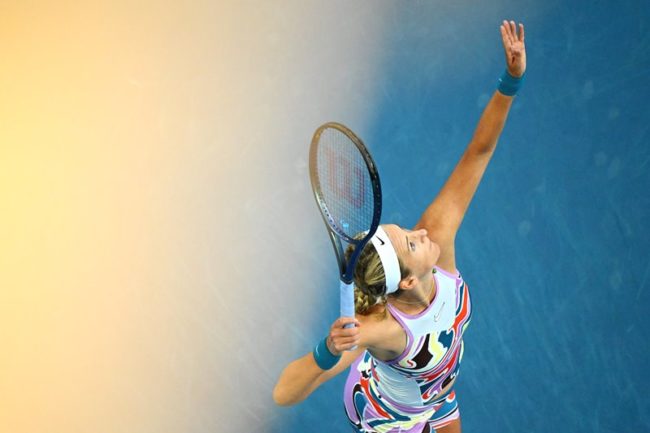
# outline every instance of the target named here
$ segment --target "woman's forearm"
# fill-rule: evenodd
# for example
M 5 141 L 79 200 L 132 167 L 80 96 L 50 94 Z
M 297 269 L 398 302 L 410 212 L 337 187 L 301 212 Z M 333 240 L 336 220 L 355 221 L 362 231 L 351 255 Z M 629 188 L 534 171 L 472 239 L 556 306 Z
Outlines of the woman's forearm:
M 311 352 L 308 354 L 290 363 L 283 371 L 273 391 L 273 398 L 276 404 L 283 406 L 289 406 L 300 402 L 310 395 L 319 384 L 318 380 L 324 372 L 316 363 Z
M 499 137 L 505 124 L 514 97 L 504 95 L 496 90 L 481 116 L 470 145 L 470 151 L 480 154 L 493 151 L 495 148 Z
M 343 371 L 365 350 L 366 346 L 362 342 L 360 334 L 360 322 L 354 317 L 340 317 L 331 326 L 329 335 L 321 344 L 327 343 L 327 347 L 317 346 L 314 351 L 292 362 L 283 370 L 273 391 L 273 398 L 276 404 L 284 406 L 292 405 L 300 402 L 306 398 L 321 384 Z M 318 364 L 314 356 L 319 358 Z M 356 325 L 347 328 L 346 325 Z

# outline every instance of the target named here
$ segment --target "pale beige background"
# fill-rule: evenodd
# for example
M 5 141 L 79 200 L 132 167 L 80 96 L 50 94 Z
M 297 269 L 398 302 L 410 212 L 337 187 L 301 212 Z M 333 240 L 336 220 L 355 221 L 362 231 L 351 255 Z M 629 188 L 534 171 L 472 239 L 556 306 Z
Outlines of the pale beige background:
M 336 272 L 329 244 L 309 188 L 306 158 L 311 133 L 321 122 L 339 119 L 363 134 L 381 86 L 382 25 L 393 13 L 390 2 L 315 1 L 256 1 L 164 2 L 3 2 L 0 6 L 0 432 L 156 432 L 261 431 L 278 415 L 269 395 L 276 373 L 287 358 L 308 349 L 321 329 L 309 329 L 313 312 L 321 306 L 319 278 Z

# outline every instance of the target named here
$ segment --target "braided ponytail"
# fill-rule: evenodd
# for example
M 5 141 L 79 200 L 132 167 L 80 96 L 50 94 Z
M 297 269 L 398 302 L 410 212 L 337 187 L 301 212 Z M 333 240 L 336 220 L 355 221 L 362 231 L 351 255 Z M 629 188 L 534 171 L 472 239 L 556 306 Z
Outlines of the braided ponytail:
M 356 265 L 353 277 L 355 287 L 354 291 L 355 299 L 355 313 L 362 315 L 367 315 L 375 312 L 385 316 L 387 300 L 386 295 L 386 283 L 385 272 L 378 254 L 374 246 L 370 241 L 364 247 L 360 255 Z M 410 271 L 403 266 L 399 259 L 400 272 L 402 277 L 410 275 Z M 352 255 L 352 245 L 345 250 L 346 260 Z M 381 312 L 373 307 L 378 305 L 382 305 Z M 355 238 L 362 238 L 365 234 L 359 234 Z

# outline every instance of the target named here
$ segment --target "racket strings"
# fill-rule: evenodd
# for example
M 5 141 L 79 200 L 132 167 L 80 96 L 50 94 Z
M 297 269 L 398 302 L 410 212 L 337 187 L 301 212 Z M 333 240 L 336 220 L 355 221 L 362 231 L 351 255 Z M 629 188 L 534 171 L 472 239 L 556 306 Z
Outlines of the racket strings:
M 375 207 L 372 180 L 365 160 L 361 152 L 349 137 L 337 129 L 327 128 L 322 132 L 319 142 L 317 157 L 317 170 L 324 210 L 334 229 L 348 238 L 352 238 L 360 232 L 368 230 L 373 220 L 373 215 Z

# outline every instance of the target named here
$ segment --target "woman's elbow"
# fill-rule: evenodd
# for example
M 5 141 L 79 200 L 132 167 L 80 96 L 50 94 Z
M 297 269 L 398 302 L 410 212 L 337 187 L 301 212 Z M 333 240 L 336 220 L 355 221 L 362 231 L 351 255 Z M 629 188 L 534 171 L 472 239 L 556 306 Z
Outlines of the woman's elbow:
M 273 390 L 273 399 L 276 404 L 280 406 L 290 406 L 298 402 L 289 397 L 285 391 L 277 384 Z

